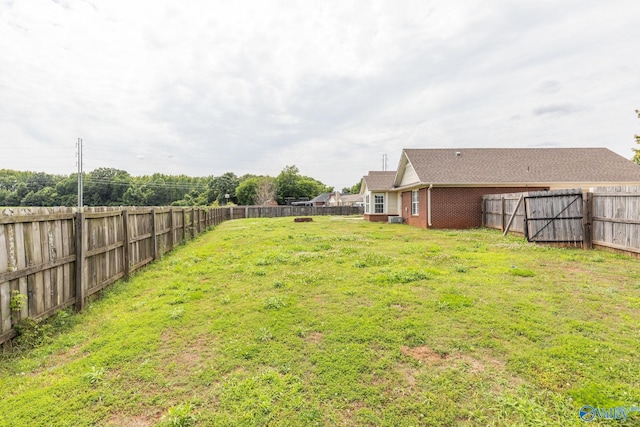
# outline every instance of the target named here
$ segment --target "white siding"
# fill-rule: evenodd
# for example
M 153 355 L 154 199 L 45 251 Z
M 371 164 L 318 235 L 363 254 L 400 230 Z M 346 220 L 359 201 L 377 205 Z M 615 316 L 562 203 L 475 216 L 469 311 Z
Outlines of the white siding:
M 387 212 L 385 213 L 392 215 L 397 215 L 399 212 L 399 200 L 398 193 L 396 192 L 390 192 L 386 194 L 387 208 Z
M 410 163 L 407 163 L 404 169 L 404 173 L 402 174 L 402 178 L 400 183 L 399 186 L 404 186 L 414 184 L 419 182 L 419 179 L 417 174 L 414 169 Z

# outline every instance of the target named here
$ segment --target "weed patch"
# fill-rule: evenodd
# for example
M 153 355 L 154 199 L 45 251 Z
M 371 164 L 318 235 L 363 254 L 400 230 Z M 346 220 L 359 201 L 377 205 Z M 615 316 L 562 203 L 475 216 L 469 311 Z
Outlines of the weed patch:
M 529 269 L 526 269 L 515 267 L 509 270 L 512 275 L 522 277 L 534 277 L 536 276 L 535 272 Z
M 378 281 L 384 283 L 407 283 L 414 282 L 422 280 L 427 280 L 433 277 L 429 274 L 421 271 L 411 270 L 400 270 L 398 271 L 391 271 L 379 276 Z

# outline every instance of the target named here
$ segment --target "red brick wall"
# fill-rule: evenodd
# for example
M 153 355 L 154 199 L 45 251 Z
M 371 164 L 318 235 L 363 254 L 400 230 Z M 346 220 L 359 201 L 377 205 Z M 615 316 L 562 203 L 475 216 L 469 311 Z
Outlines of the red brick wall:
M 402 192 L 402 210 L 401 214 L 405 223 L 415 226 L 426 228 L 427 226 L 427 188 L 419 189 L 418 201 L 419 205 L 419 215 L 416 216 L 412 215 L 412 191 Z
M 431 189 L 432 221 L 433 228 L 447 228 L 458 229 L 478 227 L 482 226 L 482 196 L 486 194 L 515 193 L 515 192 L 548 190 L 548 188 L 537 187 L 533 188 L 519 187 L 482 187 L 478 188 L 468 187 L 435 187 Z M 426 220 L 422 226 L 426 228 Z
M 364 219 L 368 221 L 375 222 L 387 222 L 390 215 L 384 214 L 364 214 Z M 398 216 L 396 215 L 391 215 L 392 216 Z

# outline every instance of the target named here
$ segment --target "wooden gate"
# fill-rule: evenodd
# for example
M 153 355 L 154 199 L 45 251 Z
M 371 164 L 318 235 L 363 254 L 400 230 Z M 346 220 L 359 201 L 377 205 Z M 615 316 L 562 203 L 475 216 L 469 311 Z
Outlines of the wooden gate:
M 529 193 L 524 197 L 525 209 L 525 234 L 529 242 L 552 243 L 583 243 L 583 195 L 580 189 Z

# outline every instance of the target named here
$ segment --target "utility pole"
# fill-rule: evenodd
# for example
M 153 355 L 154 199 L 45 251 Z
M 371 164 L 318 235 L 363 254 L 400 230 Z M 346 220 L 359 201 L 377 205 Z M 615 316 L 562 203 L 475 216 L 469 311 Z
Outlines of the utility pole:
M 77 176 L 78 184 L 78 193 L 77 197 L 78 203 L 78 208 L 82 211 L 83 203 L 83 140 L 80 138 L 78 138 L 77 147 L 77 160 L 78 172 Z

